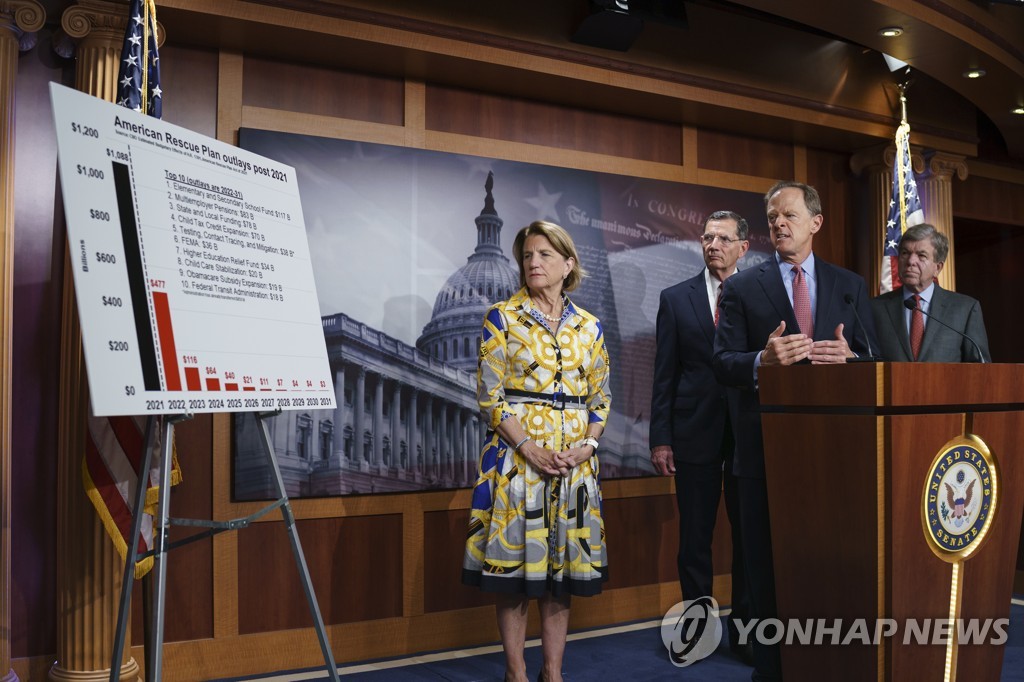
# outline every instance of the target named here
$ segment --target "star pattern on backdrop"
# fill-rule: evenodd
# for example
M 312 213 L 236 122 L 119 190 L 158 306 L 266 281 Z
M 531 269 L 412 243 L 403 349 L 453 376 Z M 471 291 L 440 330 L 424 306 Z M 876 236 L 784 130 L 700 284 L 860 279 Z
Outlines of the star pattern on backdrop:
M 524 198 L 525 202 L 537 210 L 537 218 L 542 220 L 549 219 L 559 222 L 560 218 L 557 209 L 557 204 L 563 193 L 559 192 L 553 194 L 548 192 L 542 183 L 538 183 L 538 194 L 534 197 Z

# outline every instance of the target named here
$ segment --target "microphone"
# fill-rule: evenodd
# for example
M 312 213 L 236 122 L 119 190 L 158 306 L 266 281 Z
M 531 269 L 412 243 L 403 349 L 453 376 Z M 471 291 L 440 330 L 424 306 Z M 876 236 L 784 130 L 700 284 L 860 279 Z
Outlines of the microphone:
M 868 352 L 867 356 L 859 356 L 852 358 L 847 358 L 847 363 L 860 362 L 876 362 L 882 360 L 874 354 L 870 344 L 870 338 L 860 318 L 856 307 L 854 304 L 854 297 L 848 293 L 844 295 L 844 301 L 851 307 L 858 325 L 864 332 Z
M 949 329 L 970 342 L 977 353 L 981 363 L 985 363 L 986 361 L 977 343 L 969 336 L 935 317 L 917 306 L 912 298 L 908 298 L 904 300 L 904 307 L 912 311 L 917 310 L 926 315 L 932 320 Z

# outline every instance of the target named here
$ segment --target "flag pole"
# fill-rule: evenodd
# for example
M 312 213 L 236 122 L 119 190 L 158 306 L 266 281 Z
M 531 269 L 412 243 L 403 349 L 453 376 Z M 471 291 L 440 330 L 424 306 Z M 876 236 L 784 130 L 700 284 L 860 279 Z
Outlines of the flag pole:
M 910 147 L 910 127 L 907 115 L 907 91 L 912 83 L 909 65 L 896 85 L 899 94 L 900 110 L 900 122 L 896 130 L 890 198 L 883 235 L 882 257 L 879 281 L 879 292 L 884 293 L 894 290 L 900 285 L 898 273 L 898 245 L 906 228 L 923 222 L 923 214 L 921 204 L 913 174 Z
M 907 108 L 906 91 L 909 85 L 909 82 L 905 82 L 898 84 L 898 86 L 901 111 L 901 124 L 907 124 Z

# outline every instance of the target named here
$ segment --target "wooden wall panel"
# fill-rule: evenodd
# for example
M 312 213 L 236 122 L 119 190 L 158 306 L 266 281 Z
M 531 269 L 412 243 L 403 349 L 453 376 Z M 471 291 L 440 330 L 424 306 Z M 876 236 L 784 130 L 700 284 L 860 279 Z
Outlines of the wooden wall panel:
M 401 79 L 353 73 L 322 67 L 279 62 L 247 56 L 244 61 L 243 83 L 243 104 L 247 105 L 396 125 L 402 125 L 404 120 L 404 83 Z
M 165 621 L 165 641 L 174 641 L 213 636 L 213 578 L 210 568 L 212 561 L 212 539 L 208 538 L 174 549 L 168 556 L 168 594 L 175 594 L 175 599 Z M 210 471 L 213 456 L 212 445 L 213 415 L 203 414 L 176 426 L 176 444 L 183 482 L 176 486 L 171 497 L 171 517 L 212 519 L 212 489 Z M 173 525 L 170 536 L 172 543 L 193 534 L 198 530 Z M 133 642 L 143 642 L 140 637 Z
M 212 137 L 216 136 L 217 91 L 218 85 L 218 56 L 215 51 L 169 46 L 161 49 L 161 84 L 164 92 L 163 109 L 163 119 L 191 130 Z
M 746 137 L 738 135 L 702 129 L 697 133 L 698 147 L 698 164 L 701 169 L 764 177 L 772 180 L 791 180 L 795 175 L 792 148 L 790 144 Z
M 678 551 L 677 509 L 674 495 L 605 499 L 603 505 L 605 518 L 609 564 L 609 579 L 605 589 L 612 589 L 678 581 L 676 558 Z
M 510 97 L 428 85 L 426 92 L 426 128 L 430 130 L 589 152 L 676 165 L 682 164 L 682 134 L 680 125 L 587 110 L 575 109 Z
M 402 516 L 396 514 L 347 518 L 332 518 L 298 521 L 297 527 L 314 589 L 326 625 L 402 616 Z M 239 633 L 244 634 L 310 627 L 312 620 L 283 522 L 254 524 L 238 534 L 238 587 Z
M 852 250 L 854 237 L 860 240 L 856 245 L 868 248 L 864 235 L 854 235 L 847 227 L 851 223 L 850 210 L 852 177 L 847 156 L 819 150 L 806 150 L 805 177 L 799 179 L 815 187 L 821 196 L 824 224 L 814 239 L 814 252 L 829 262 L 852 270 L 856 263 Z M 866 277 L 871 273 L 858 273 Z M 873 234 L 865 238 L 875 239 Z
M 957 291 L 978 299 L 981 304 L 993 362 L 1024 363 L 1024 347 L 1018 342 L 1019 320 L 1015 314 L 1005 314 L 1005 311 L 1015 311 L 1020 302 L 1013 286 L 993 286 L 993 283 L 1019 282 L 1024 275 L 1024 265 L 1019 254 L 1024 253 L 1024 230 L 1010 226 L 957 218 L 954 224 L 954 248 L 956 255 Z
M 494 597 L 477 589 L 463 585 L 461 579 L 463 552 L 467 535 L 469 513 L 468 509 L 424 513 L 424 583 L 427 588 L 424 595 L 424 611 L 428 613 L 490 605 L 494 603 Z
M 1015 182 L 980 176 L 972 173 L 965 181 L 954 180 L 952 196 L 953 212 L 956 218 L 966 218 L 1024 227 L 1024 173 L 1020 182 Z M 958 261 L 958 279 L 959 283 L 959 259 Z

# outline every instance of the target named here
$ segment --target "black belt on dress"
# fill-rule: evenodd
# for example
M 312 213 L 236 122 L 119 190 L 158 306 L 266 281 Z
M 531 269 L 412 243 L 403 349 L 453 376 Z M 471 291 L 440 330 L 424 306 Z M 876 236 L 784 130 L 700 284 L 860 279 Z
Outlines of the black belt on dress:
M 505 398 L 519 398 L 523 400 L 514 400 L 509 402 L 532 403 L 550 405 L 558 410 L 573 409 L 587 409 L 586 398 L 582 396 L 568 395 L 563 392 L 546 393 L 514 389 L 504 389 Z

